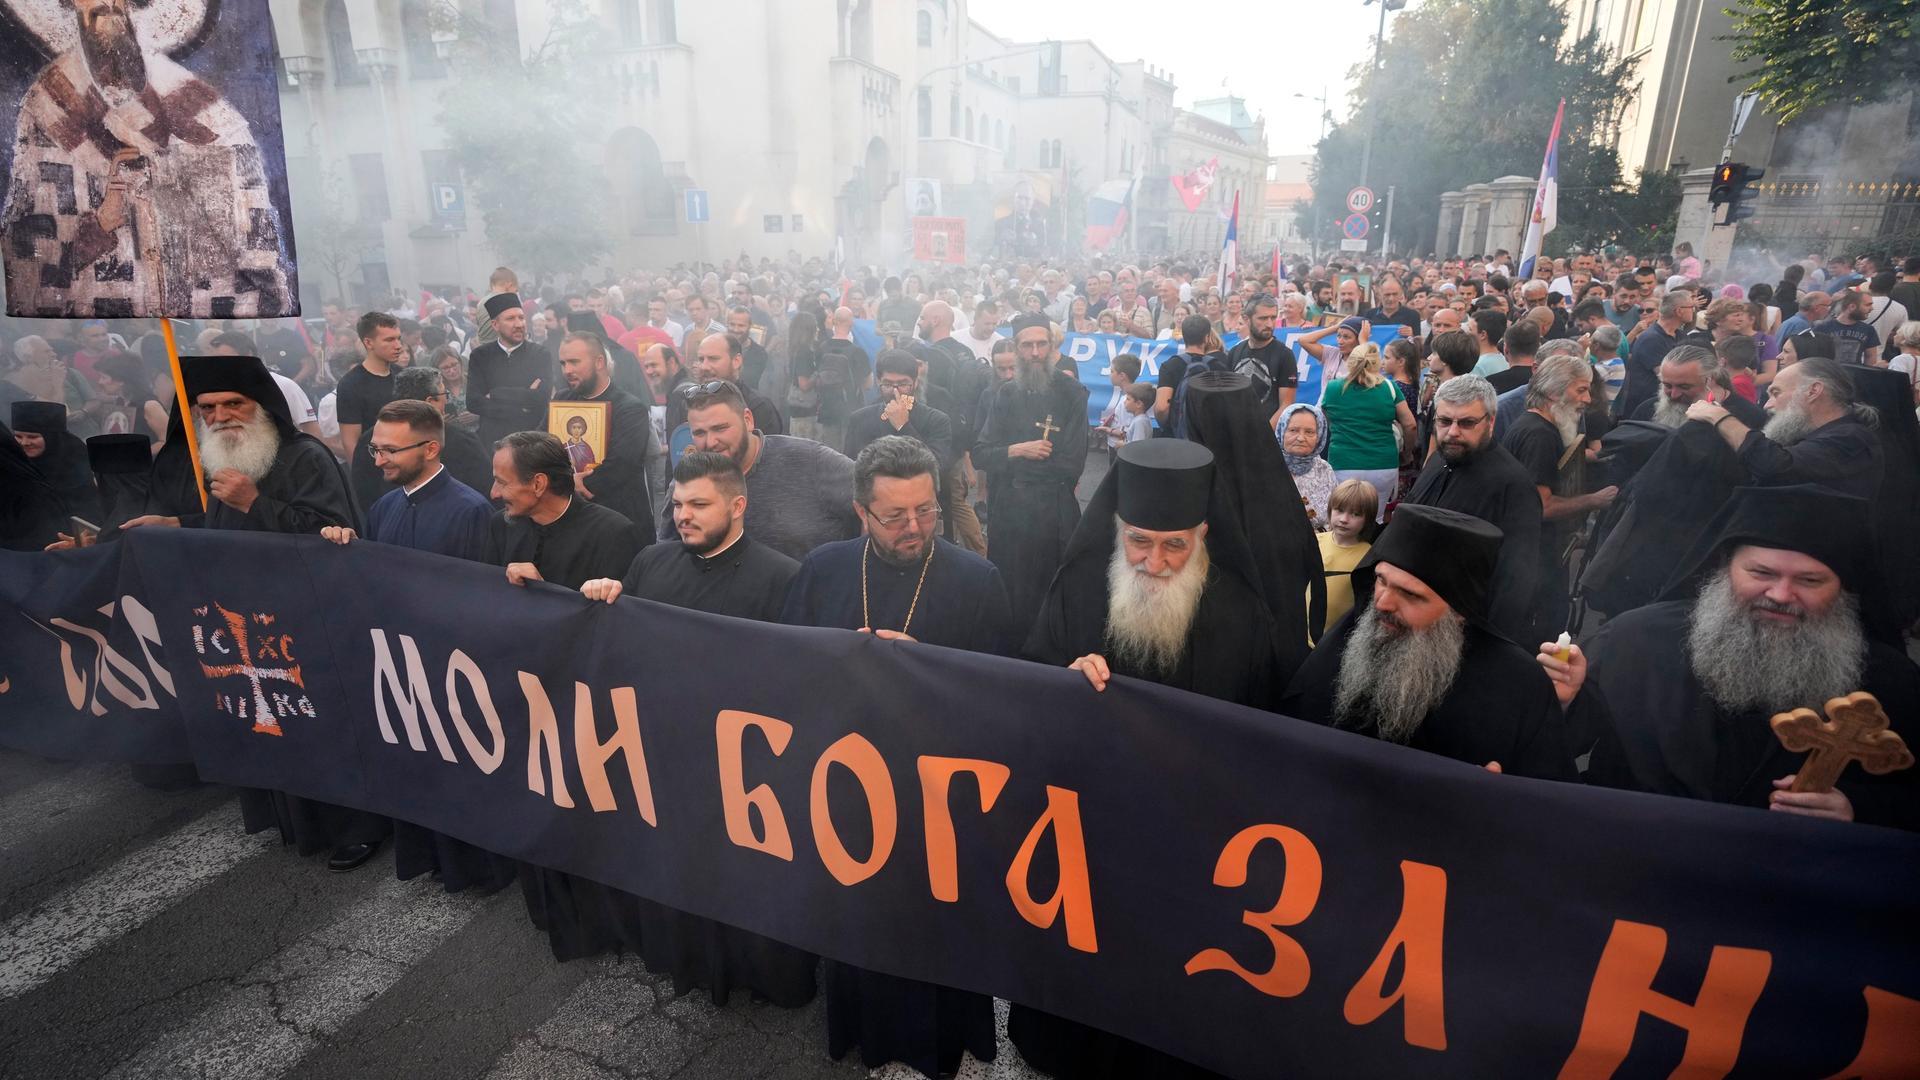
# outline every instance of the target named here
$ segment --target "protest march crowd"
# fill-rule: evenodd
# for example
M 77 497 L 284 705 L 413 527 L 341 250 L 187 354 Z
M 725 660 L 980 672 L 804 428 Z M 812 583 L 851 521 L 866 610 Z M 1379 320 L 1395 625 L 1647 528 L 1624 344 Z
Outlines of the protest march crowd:
M 214 320 L 179 336 L 192 447 L 157 322 L 0 322 L 0 547 L 62 550 L 142 529 L 190 527 L 317 535 L 342 545 L 376 541 L 496 565 L 509 581 L 577 589 L 582 605 L 636 598 L 743 619 L 828 627 L 1072 667 L 1096 697 L 1116 675 L 1142 679 L 1520 776 L 1618 788 L 1844 821 L 1920 830 L 1920 772 L 1852 770 L 1814 791 L 1769 719 L 1866 690 L 1909 742 L 1920 719 L 1920 675 L 1907 646 L 1920 612 L 1920 421 L 1920 257 L 1806 258 L 1754 279 L 1705 265 L 1684 243 L 1670 254 L 1580 254 L 1521 265 L 1505 251 L 1470 258 L 1244 263 L 1222 281 L 1202 258 L 1034 260 L 1011 265 L 855 270 L 796 255 L 539 284 L 499 267 L 482 294 L 406 299 L 360 314 L 329 300 L 320 320 Z M 246 823 L 348 872 L 390 845 L 399 877 L 435 874 L 448 890 L 520 888 L 559 960 L 623 950 L 720 1001 L 738 987 L 788 1007 L 827 997 L 828 1052 L 942 1075 L 995 1051 L 992 999 L 844 965 L 572 875 L 507 859 L 417 826 L 274 791 L 243 792 Z M 1183 1075 L 1200 1070 L 1112 1034 L 1015 1004 L 1009 1034 L 1029 1064 L 1056 1076 Z M 1114 334 L 1111 359 L 1070 360 L 1069 338 Z M 193 783 L 190 770 L 147 770 L 152 783 Z

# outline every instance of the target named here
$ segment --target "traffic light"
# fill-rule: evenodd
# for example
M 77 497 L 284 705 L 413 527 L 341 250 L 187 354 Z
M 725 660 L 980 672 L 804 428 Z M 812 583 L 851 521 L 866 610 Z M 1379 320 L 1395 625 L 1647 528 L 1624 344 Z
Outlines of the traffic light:
M 1730 225 L 1755 215 L 1756 211 L 1751 203 L 1756 194 L 1754 187 L 1765 174 L 1766 169 L 1752 167 L 1742 163 L 1726 162 L 1717 168 L 1710 194 L 1710 205 L 1716 207 L 1725 205 L 1729 208 L 1723 223 Z

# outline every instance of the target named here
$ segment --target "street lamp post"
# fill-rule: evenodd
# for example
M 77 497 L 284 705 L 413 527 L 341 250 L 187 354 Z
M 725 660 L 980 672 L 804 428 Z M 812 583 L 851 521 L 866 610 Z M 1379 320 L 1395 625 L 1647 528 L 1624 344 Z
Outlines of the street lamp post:
M 1378 92 L 1377 82 L 1381 53 L 1384 41 L 1384 29 L 1387 12 L 1391 10 L 1399 10 L 1405 6 L 1406 0 L 1380 0 L 1380 13 L 1373 58 L 1370 69 L 1369 96 Z M 1360 170 L 1358 185 L 1364 187 L 1368 184 L 1371 152 L 1377 127 L 1378 103 L 1370 100 L 1366 103 L 1368 110 L 1368 124 Z M 1376 0 L 1363 0 L 1363 5 L 1372 4 Z

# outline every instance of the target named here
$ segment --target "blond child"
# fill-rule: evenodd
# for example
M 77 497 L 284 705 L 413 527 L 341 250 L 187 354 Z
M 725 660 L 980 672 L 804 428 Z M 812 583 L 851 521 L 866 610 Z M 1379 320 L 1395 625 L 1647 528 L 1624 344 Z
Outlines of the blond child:
M 1363 536 L 1374 518 L 1379 491 L 1366 480 L 1350 479 L 1337 485 L 1329 498 L 1329 531 L 1317 534 L 1326 582 L 1327 610 L 1326 625 L 1329 629 L 1354 606 L 1355 600 L 1350 573 L 1372 546 Z

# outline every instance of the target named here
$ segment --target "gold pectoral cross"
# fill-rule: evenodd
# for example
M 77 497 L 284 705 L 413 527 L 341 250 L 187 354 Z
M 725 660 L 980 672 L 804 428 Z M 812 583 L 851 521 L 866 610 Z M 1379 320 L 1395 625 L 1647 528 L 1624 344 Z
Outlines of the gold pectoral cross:
M 1034 426 L 1042 431 L 1043 437 L 1047 441 L 1051 442 L 1051 435 L 1055 432 L 1064 430 L 1060 427 L 1055 425 L 1050 412 L 1043 421 L 1036 422 Z

